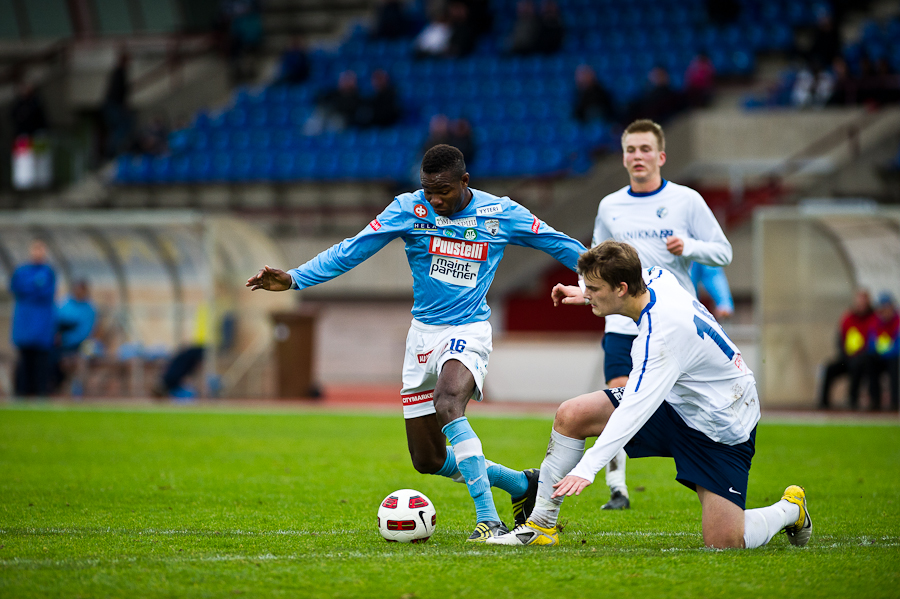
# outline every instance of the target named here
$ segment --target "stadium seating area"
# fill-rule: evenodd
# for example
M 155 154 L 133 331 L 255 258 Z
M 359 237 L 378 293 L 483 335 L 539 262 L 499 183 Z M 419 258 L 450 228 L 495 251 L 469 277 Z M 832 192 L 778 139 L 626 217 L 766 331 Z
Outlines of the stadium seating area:
M 614 123 L 597 122 L 581 125 L 572 118 L 573 74 L 578 64 L 590 63 L 621 107 L 642 94 L 647 71 L 658 64 L 668 69 L 674 88 L 683 88 L 683 76 L 689 62 L 700 50 L 708 53 L 720 76 L 752 74 L 758 52 L 787 50 L 793 43 L 793 28 L 810 24 L 824 3 L 817 0 L 743 0 L 740 20 L 722 28 L 709 22 L 703 0 L 649 0 L 638 7 L 610 0 L 559 0 L 566 27 L 563 49 L 554 55 L 506 56 L 499 50 L 515 19 L 516 0 L 493 0 L 494 34 L 481 40 L 474 54 L 460 59 L 413 59 L 409 40 L 373 40 L 361 26 L 335 50 L 313 50 L 311 79 L 299 86 L 236 90 L 228 107 L 197 115 L 188 128 L 172 133 L 168 156 L 125 155 L 118 158 L 116 180 L 122 184 L 328 180 L 408 180 L 427 134 L 429 119 L 436 114 L 467 118 L 473 127 L 477 156 L 468 166 L 481 177 L 513 177 L 579 173 L 589 168 L 591 152 L 615 146 Z M 304 125 L 314 110 L 316 94 L 335 85 L 339 72 L 353 69 L 363 82 L 378 67 L 389 71 L 405 107 L 402 123 L 390 128 L 304 134 Z M 415 7 L 424 15 L 421 0 Z

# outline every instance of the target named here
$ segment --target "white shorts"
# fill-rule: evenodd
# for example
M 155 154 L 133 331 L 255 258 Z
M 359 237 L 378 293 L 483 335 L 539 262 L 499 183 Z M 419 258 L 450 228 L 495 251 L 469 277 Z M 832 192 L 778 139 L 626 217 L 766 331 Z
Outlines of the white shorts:
M 447 325 L 427 325 L 413 318 L 408 334 L 403 368 L 401 397 L 403 405 L 404 418 L 409 419 L 434 414 L 434 391 L 438 376 L 445 363 L 451 359 L 460 361 L 473 375 L 476 387 L 472 397 L 481 402 L 484 381 L 487 371 L 489 356 L 492 350 L 492 327 L 487 321 L 455 326 Z

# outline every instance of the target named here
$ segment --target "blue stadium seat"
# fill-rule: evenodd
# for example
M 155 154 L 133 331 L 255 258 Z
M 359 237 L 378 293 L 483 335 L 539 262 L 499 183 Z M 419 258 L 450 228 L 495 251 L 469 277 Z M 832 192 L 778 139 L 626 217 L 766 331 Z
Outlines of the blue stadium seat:
M 156 183 L 170 183 L 173 179 L 173 175 L 171 162 L 171 158 L 168 156 L 158 156 L 151 159 L 149 172 L 148 181 Z

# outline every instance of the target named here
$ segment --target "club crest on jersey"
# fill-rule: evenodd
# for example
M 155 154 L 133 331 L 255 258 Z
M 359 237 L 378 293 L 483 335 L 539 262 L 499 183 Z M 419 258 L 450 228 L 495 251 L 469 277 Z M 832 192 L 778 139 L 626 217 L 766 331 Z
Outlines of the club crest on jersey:
M 499 219 L 490 219 L 485 221 L 484 225 L 486 229 L 491 236 L 495 236 L 499 231 Z
M 459 226 L 460 227 L 477 227 L 477 221 L 476 217 L 468 217 L 454 220 L 441 216 L 437 216 L 434 223 L 439 227 Z
M 417 222 L 413 224 L 413 231 L 421 233 L 437 233 L 438 231 L 437 227 L 431 223 L 423 222 Z
M 421 218 L 425 218 L 427 216 L 428 212 L 425 206 L 421 204 L 416 204 L 413 210 L 416 215 Z
M 502 207 L 498 204 L 493 204 L 481 207 L 476 210 L 476 216 L 486 216 L 498 213 L 502 211 Z
M 470 228 L 465 231 L 464 236 L 465 240 L 473 241 L 478 238 L 477 237 L 477 232 L 474 228 Z
M 656 212 L 657 217 L 661 219 L 665 218 L 667 216 L 668 212 L 667 208 L 663 206 L 664 207 L 659 207 Z
M 446 230 L 442 232 L 445 237 L 451 238 L 455 237 L 455 232 L 452 230 Z
M 374 231 L 378 231 L 381 227 L 382 229 L 382 224 L 376 219 L 372 220 L 369 224 L 369 225 Z

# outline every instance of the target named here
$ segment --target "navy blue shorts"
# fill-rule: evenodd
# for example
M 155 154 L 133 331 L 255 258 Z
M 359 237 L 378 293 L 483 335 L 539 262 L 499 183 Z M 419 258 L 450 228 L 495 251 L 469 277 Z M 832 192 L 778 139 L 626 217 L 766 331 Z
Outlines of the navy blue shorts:
M 650 419 L 624 447 L 629 458 L 652 457 L 673 457 L 676 465 L 676 480 L 692 490 L 699 486 L 729 500 L 744 509 L 752 457 L 755 453 L 755 426 L 747 442 L 732 446 L 714 441 L 702 433 L 688 426 L 670 404 L 664 401 Z M 608 398 L 617 408 L 623 388 L 605 389 Z
M 610 381 L 618 377 L 628 377 L 632 370 L 631 347 L 636 336 L 615 333 L 606 333 L 603 338 L 602 345 L 604 352 L 604 371 L 605 381 Z

